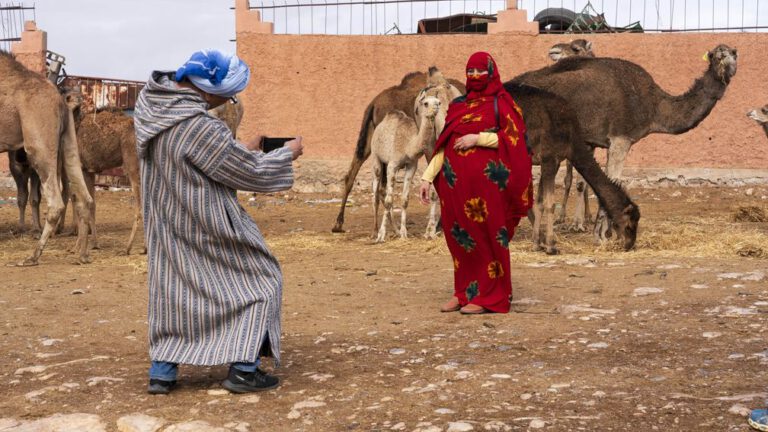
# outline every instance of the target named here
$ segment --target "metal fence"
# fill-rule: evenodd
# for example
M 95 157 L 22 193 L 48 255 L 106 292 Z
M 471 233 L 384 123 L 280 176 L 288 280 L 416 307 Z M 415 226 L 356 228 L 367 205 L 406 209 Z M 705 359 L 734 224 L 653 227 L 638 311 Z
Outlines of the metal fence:
M 262 20 L 274 23 L 274 32 L 280 34 L 321 34 L 354 35 L 411 34 L 419 33 L 419 20 L 462 15 L 483 15 L 493 20 L 497 12 L 506 8 L 506 0 L 251 0 L 251 8 L 261 11 Z M 768 0 L 760 0 L 533 0 L 518 0 L 518 8 L 527 10 L 529 20 L 559 14 L 587 18 L 588 24 L 603 23 L 592 31 L 624 31 L 632 28 L 648 32 L 695 32 L 714 31 L 723 32 L 768 31 Z M 543 31 L 566 32 L 567 28 L 549 24 Z
M 20 41 L 21 34 L 24 29 L 24 22 L 27 20 L 35 20 L 35 6 L 28 7 L 20 3 L 12 3 L 0 3 L 0 49 L 9 52 L 11 43 L 15 41 Z

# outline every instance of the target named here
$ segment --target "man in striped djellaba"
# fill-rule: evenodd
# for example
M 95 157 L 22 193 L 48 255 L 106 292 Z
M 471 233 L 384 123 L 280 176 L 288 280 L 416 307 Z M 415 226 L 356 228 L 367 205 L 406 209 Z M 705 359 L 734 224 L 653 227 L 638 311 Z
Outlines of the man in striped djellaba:
M 235 140 L 225 123 L 208 115 L 206 111 L 226 103 L 237 103 L 235 96 L 248 85 L 250 70 L 237 56 L 213 50 L 195 52 L 176 72 L 154 71 L 140 95 L 135 110 L 135 125 L 141 174 L 142 200 L 148 257 L 150 370 L 148 393 L 168 394 L 176 383 L 178 365 L 230 365 L 228 376 L 221 385 L 236 394 L 276 388 L 280 380 L 259 368 L 260 357 L 273 357 L 277 366 L 280 356 L 282 274 L 277 260 L 270 252 L 258 227 L 238 202 L 236 191 L 272 192 L 290 189 L 293 184 L 292 162 L 303 153 L 300 137 L 269 153 L 258 152 L 258 142 L 243 144 Z

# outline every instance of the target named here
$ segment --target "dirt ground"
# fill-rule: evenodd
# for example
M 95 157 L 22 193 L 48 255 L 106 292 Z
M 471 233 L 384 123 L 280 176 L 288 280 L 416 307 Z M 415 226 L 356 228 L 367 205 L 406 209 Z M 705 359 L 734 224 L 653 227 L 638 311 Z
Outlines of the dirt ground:
M 68 250 L 75 237 L 52 238 L 37 268 L 0 268 L 0 419 L 32 420 L 60 413 L 97 414 L 112 431 L 119 416 L 141 412 L 173 422 L 200 420 L 238 430 L 305 431 L 378 430 L 456 430 L 681 431 L 686 430 L 745 431 L 749 429 L 737 406 L 763 407 L 768 383 L 768 342 L 765 335 L 768 299 L 768 222 L 735 222 L 733 216 L 741 205 L 768 208 L 768 186 L 736 188 L 677 188 L 631 191 L 642 212 L 637 250 L 629 253 L 594 245 L 590 234 L 558 231 L 561 255 L 552 257 L 530 251 L 530 225 L 524 221 L 512 245 L 513 312 L 505 315 L 464 316 L 437 310 L 452 293 L 452 266 L 443 238 L 423 240 L 427 209 L 412 200 L 410 238 L 373 245 L 370 236 L 372 221 L 368 195 L 352 195 L 355 203 L 347 212 L 346 234 L 330 234 L 339 204 L 323 202 L 331 196 L 291 194 L 240 198 L 262 229 L 284 268 L 284 366 L 275 371 L 284 381 L 279 389 L 254 396 L 230 395 L 219 386 L 227 367 L 181 367 L 180 388 L 168 396 L 147 396 L 146 256 L 119 254 L 130 231 L 132 206 L 129 192 L 97 192 L 101 250 L 92 251 L 93 264 L 78 267 Z M 33 251 L 34 239 L 14 234 L 17 217 L 13 190 L 0 190 L 0 263 L 15 263 Z

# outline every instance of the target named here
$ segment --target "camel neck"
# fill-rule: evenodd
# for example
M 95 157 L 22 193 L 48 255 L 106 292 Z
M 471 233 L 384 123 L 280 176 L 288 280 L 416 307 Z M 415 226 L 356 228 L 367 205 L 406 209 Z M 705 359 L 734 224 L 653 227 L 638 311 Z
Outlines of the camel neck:
M 711 112 L 718 100 L 722 98 L 727 87 L 727 83 L 716 77 L 711 66 L 704 75 L 696 80 L 691 88 L 684 95 L 674 96 L 664 93 L 660 100 L 651 132 L 674 134 L 681 134 L 695 127 Z

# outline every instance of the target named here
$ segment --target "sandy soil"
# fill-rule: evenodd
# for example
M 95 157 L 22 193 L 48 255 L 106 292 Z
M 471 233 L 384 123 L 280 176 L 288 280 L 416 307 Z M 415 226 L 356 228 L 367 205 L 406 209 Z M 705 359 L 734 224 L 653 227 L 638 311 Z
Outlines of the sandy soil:
M 768 206 L 768 188 L 740 189 L 693 188 L 632 191 L 643 213 L 637 251 L 627 253 L 595 247 L 589 234 L 558 232 L 562 255 L 552 257 L 529 251 L 530 227 L 524 221 L 513 246 L 514 313 L 466 317 L 437 311 L 452 291 L 451 262 L 443 239 L 421 239 L 427 209 L 412 201 L 411 238 L 373 245 L 369 236 L 372 223 L 367 195 L 358 195 L 348 213 L 346 234 L 330 234 L 338 204 L 321 202 L 329 196 L 283 194 L 241 200 L 260 225 L 284 269 L 284 366 L 275 371 L 284 380 L 280 389 L 253 397 L 230 395 L 219 388 L 227 367 L 182 367 L 180 388 L 169 396 L 147 396 L 146 257 L 119 255 L 130 229 L 131 201 L 129 192 L 97 192 L 101 249 L 93 251 L 94 264 L 78 267 L 68 250 L 75 237 L 52 238 L 37 268 L 1 267 L 0 291 L 0 417 L 30 420 L 61 413 L 96 413 L 113 428 L 118 417 L 138 411 L 175 422 L 201 419 L 218 426 L 239 424 L 240 430 L 431 430 L 468 427 L 449 423 L 462 421 L 477 430 L 566 430 L 593 431 L 748 430 L 744 417 L 728 411 L 735 405 L 762 407 L 768 382 L 768 344 L 764 330 L 768 311 L 768 223 L 732 221 L 738 206 Z M 12 202 L 0 206 L 0 263 L 17 262 L 33 250 L 33 238 L 15 235 L 17 211 Z M 11 190 L 0 190 L 3 199 L 16 194 Z

